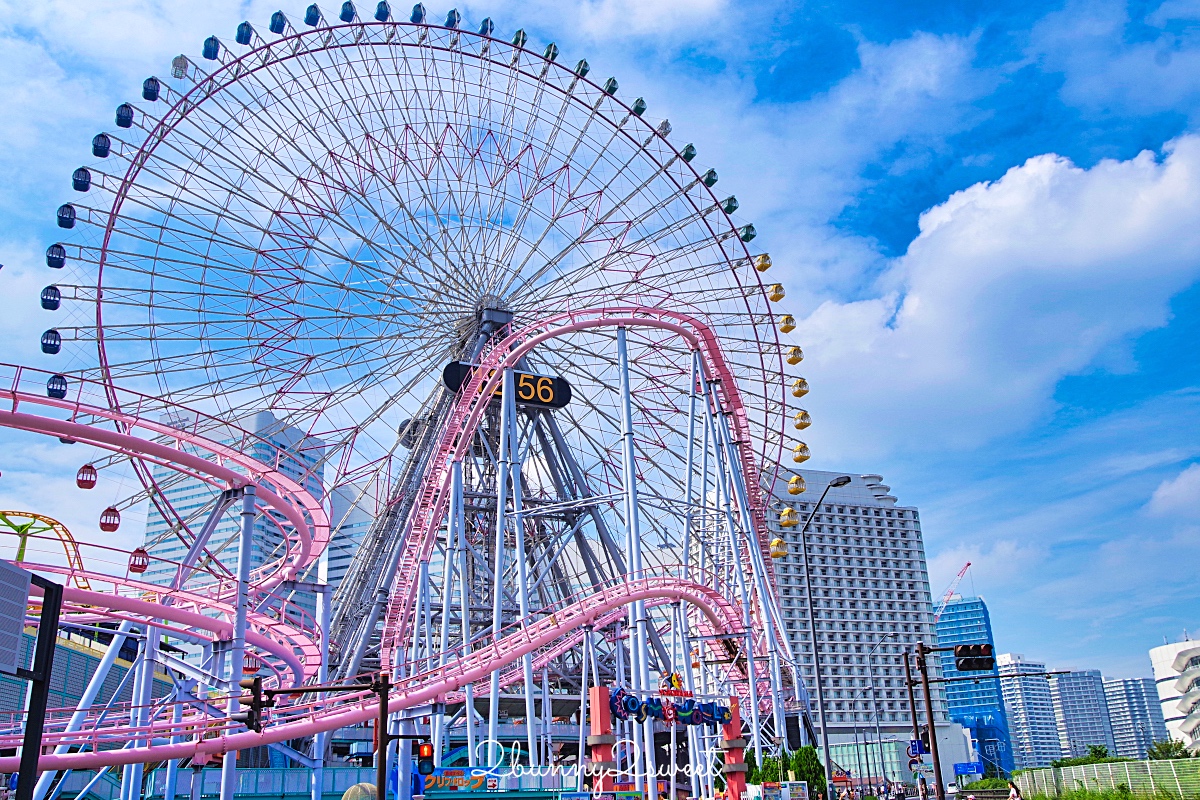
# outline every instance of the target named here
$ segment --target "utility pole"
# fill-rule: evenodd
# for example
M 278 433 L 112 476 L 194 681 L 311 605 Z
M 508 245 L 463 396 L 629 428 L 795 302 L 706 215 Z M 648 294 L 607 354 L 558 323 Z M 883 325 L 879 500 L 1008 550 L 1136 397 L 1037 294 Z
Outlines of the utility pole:
M 917 667 L 921 674 L 921 679 L 926 712 L 927 725 L 929 733 L 930 752 L 933 760 L 936 800 L 945 800 L 945 793 L 942 776 L 934 719 L 930 685 L 927 664 L 927 655 L 936 649 L 927 647 L 923 642 L 918 642 L 916 646 Z
M 388 731 L 388 698 L 391 686 L 387 674 L 381 671 L 378 680 L 372 683 L 371 689 L 377 694 L 379 705 L 379 714 L 377 722 L 377 747 L 375 756 L 376 774 L 376 797 L 380 800 L 386 800 L 387 794 L 387 755 L 391 737 Z
M 914 691 L 914 683 L 911 672 L 910 659 L 910 651 L 906 648 L 904 654 L 905 682 L 908 694 L 908 699 L 913 731 L 913 742 L 921 743 L 917 716 L 917 710 Z M 919 776 L 918 785 L 921 800 L 925 800 L 927 793 L 927 786 L 923 774 Z
M 17 800 L 32 800 L 38 773 L 38 763 L 41 755 L 44 726 L 63 592 L 63 586 L 47 580 L 36 574 L 31 574 L 28 581 L 44 590 L 32 669 L 18 667 L 17 675 L 30 681 L 31 685 L 26 715 L 16 796 Z
M 376 695 L 378 704 L 378 716 L 376 722 L 376 744 L 375 755 L 376 777 L 376 797 L 382 800 L 386 800 L 387 785 L 388 747 L 392 741 L 407 739 L 425 739 L 425 735 L 392 734 L 388 732 L 388 698 L 391 688 L 394 688 L 385 672 L 380 672 L 377 679 L 368 684 L 309 685 L 296 688 L 266 689 L 261 692 L 268 698 L 262 707 L 267 708 L 274 707 L 275 703 L 274 698 L 281 695 L 292 695 L 316 692 L 359 692 L 366 690 Z M 398 785 L 398 794 L 403 795 L 403 787 Z M 406 776 L 400 775 L 397 780 L 403 780 Z
M 910 653 L 906 647 L 904 654 L 905 682 L 908 693 L 909 706 L 913 730 L 913 741 L 920 741 L 919 730 L 915 704 L 914 683 L 912 677 L 910 663 Z

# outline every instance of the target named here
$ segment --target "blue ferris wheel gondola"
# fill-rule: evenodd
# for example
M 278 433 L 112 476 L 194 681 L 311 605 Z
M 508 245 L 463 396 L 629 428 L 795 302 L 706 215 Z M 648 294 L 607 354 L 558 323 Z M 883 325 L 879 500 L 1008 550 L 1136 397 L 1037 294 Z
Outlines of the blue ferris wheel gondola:
M 64 267 L 66 262 L 66 253 L 64 245 L 56 243 L 49 246 L 46 252 L 46 263 L 48 267 L 55 269 L 60 269 Z
M 58 330 L 52 328 L 44 332 L 41 337 L 40 342 L 41 351 L 45 354 L 57 354 L 61 351 L 62 339 Z
M 101 158 L 107 158 L 110 153 L 111 147 L 111 139 L 106 133 L 98 133 L 92 140 L 92 152 L 94 156 Z
M 47 396 L 56 399 L 65 399 L 67 394 L 68 386 L 66 378 L 60 374 L 55 374 L 48 379 L 46 386 Z
M 40 294 L 40 305 L 45 310 L 59 310 L 61 303 L 61 291 L 56 285 L 50 285 L 43 288 Z
M 74 206 L 70 204 L 63 204 L 58 209 L 56 213 L 56 218 L 58 227 L 66 229 L 74 228 L 77 220 L 77 212 Z

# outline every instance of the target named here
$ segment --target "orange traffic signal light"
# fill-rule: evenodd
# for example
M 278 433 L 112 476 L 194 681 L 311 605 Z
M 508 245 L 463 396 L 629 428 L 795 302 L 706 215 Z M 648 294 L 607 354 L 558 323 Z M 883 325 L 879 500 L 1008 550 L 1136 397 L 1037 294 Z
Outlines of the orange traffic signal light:
M 423 742 L 419 744 L 418 757 L 422 759 L 429 759 L 433 758 L 434 752 L 432 743 Z

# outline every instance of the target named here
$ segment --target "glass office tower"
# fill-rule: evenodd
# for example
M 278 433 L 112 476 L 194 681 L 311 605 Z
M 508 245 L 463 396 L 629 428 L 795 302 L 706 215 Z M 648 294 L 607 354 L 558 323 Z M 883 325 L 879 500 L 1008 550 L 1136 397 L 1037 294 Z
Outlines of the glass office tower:
M 978 751 L 990 773 L 1009 774 L 1014 768 L 1013 750 L 996 668 L 989 672 L 960 673 L 956 670 L 953 652 L 940 653 L 943 676 L 947 678 L 978 676 L 979 681 L 959 681 L 944 684 L 949 717 L 970 730 Z M 985 643 L 995 645 L 988 611 L 983 598 L 955 596 L 946 606 L 936 623 L 938 645 L 943 646 Z

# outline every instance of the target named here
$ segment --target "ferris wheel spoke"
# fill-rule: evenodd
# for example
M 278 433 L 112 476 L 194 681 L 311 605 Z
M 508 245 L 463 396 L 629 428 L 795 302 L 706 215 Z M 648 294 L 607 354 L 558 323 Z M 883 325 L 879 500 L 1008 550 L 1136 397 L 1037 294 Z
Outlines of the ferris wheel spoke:
M 545 76 L 550 63 L 535 82 L 534 97 L 530 98 L 525 138 L 518 143 L 519 152 L 513 153 L 511 149 L 517 108 L 517 94 L 523 80 L 520 64 L 521 51 L 514 47 L 506 74 L 507 83 L 499 121 L 499 129 L 494 138 L 502 180 L 492 180 L 492 202 L 488 204 L 489 220 L 497 213 L 503 216 L 508 194 L 500 190 L 515 173 L 514 167 L 518 167 L 524 150 L 524 143 L 533 141 L 532 130 L 538 120 L 537 112 L 546 86 Z M 483 247 L 485 251 L 497 253 L 494 258 L 497 264 L 507 264 L 503 245 L 504 226 L 496 226 L 494 230 L 495 243 L 488 243 L 492 236 L 485 236 Z M 530 197 L 526 196 L 524 204 L 511 224 L 511 230 L 519 236 L 524 223 L 524 219 L 532 205 Z M 548 154 L 552 145 L 543 148 L 543 154 Z M 535 169 L 534 182 L 539 180 Z M 496 203 L 497 199 L 501 200 L 498 209 Z
M 615 203 L 610 203 L 608 212 L 597 216 L 596 221 L 574 238 L 576 242 L 585 240 L 594 233 L 615 213 L 663 174 L 675 162 L 674 157 L 666 162 L 658 165 L 640 186 L 629 192 Z M 624 163 L 611 170 L 611 176 L 602 184 L 590 189 L 598 198 L 604 198 L 617 180 L 625 177 L 628 170 L 638 158 L 644 157 L 643 149 L 655 137 L 652 132 L 639 147 L 630 149 Z M 595 168 L 610 148 L 630 115 L 626 117 L 614 128 L 606 145 L 597 149 L 594 160 L 577 180 L 576 186 L 581 188 L 587 185 Z M 539 279 L 542 272 L 557 263 L 567 253 L 563 252 L 553 258 L 524 282 L 530 284 Z M 539 244 L 562 217 L 555 213 L 550 223 L 534 241 Z M 571 202 L 560 203 L 560 210 L 571 208 Z M 516 272 L 521 274 L 529 256 Z M 577 144 L 571 150 L 572 156 L 577 148 Z
M 504 184 L 492 176 L 488 167 L 492 166 L 507 178 L 507 167 L 502 151 L 506 141 L 502 134 L 498 135 L 492 130 L 493 116 L 492 112 L 493 102 L 491 89 L 492 81 L 497 76 L 494 69 L 495 61 L 491 58 L 485 58 L 478 69 L 476 87 L 477 108 L 474 117 L 484 122 L 485 132 L 475 141 L 478 157 L 471 160 L 470 166 L 474 179 L 472 185 L 476 204 L 483 209 L 481 216 L 487 224 L 498 218 L 502 220 L 507 197 L 501 188 Z M 480 237 L 479 252 L 482 256 L 494 250 L 489 244 L 493 234 L 486 229 Z M 499 163 L 490 166 L 483 156 L 488 141 L 493 141 Z M 511 91 L 506 93 L 501 115 L 503 119 L 507 108 L 515 99 Z M 486 184 L 488 200 L 485 207 L 481 199 L 483 185 Z
M 581 177 L 575 175 L 569 170 L 579 149 L 585 141 L 593 122 L 597 118 L 599 108 L 603 101 L 602 95 L 592 107 L 585 122 L 577 132 L 574 140 L 559 161 L 561 168 L 554 171 L 556 188 L 559 174 L 569 176 L 576 188 L 572 195 L 577 195 L 579 188 L 587 185 L 587 176 L 590 170 Z M 521 263 L 522 270 L 532 253 L 536 252 L 538 246 L 558 224 L 560 218 L 567 209 L 571 209 L 571 213 L 578 213 L 579 209 L 570 202 L 559 203 L 559 211 L 550 214 L 546 225 L 541 234 L 533 239 L 535 246 Z M 503 259 L 514 259 L 520 233 L 526 220 L 522 219 L 512 229 L 513 236 L 505 237 L 504 232 L 498 232 L 501 241 L 507 239 L 508 244 L 500 247 Z M 527 202 L 525 208 L 532 211 L 532 202 Z
M 328 182 L 331 187 L 339 189 L 364 201 L 362 205 L 369 208 L 366 198 L 359 196 L 351 181 L 344 180 L 345 176 L 336 177 L 307 154 L 307 150 L 284 130 L 272 123 L 271 106 L 258 95 L 248 91 L 262 112 L 257 118 L 273 135 L 290 144 L 294 153 L 300 153 L 316 177 Z M 292 120 L 331 154 L 335 152 L 335 148 L 324 141 L 319 132 L 309 120 L 309 115 L 305 109 L 293 107 L 287 100 L 279 100 L 280 97 L 289 98 L 290 94 L 282 84 L 273 88 L 260 83 L 264 92 L 268 93 L 275 102 L 288 106 L 292 113 Z M 330 220 L 324 212 L 324 207 L 314 198 L 307 203 L 287 191 L 268 176 L 256 171 L 259 181 L 295 204 L 298 209 L 308 207 L 321 212 L 327 224 L 337 224 L 337 219 Z M 269 160 L 287 176 L 302 187 L 312 185 L 274 154 L 266 154 Z M 353 141 L 335 118 L 323 113 L 324 120 L 347 141 Z M 423 253 L 433 266 L 437 264 L 432 253 L 421 249 L 420 243 L 409 240 L 405 243 L 414 252 Z M 224 108 L 223 103 L 225 99 L 222 95 L 214 95 L 210 99 L 217 107 Z M 344 254 L 334 251 L 325 253 L 335 258 L 353 261 Z M 203 148 L 204 143 L 194 139 L 190 143 L 195 147 Z M 370 247 L 373 243 L 360 237 L 360 243 Z M 210 113 L 208 117 L 224 126 L 224 121 L 213 117 Z M 356 232 L 353 228 L 342 227 L 353 236 Z M 208 113 L 204 103 L 197 107 Z M 419 220 L 413 217 L 412 222 L 419 227 Z M 230 111 L 226 110 L 230 118 L 236 116 Z M 333 163 L 335 167 L 340 161 L 334 158 Z M 300 80 L 294 73 L 290 73 L 294 79 Z M 431 241 L 428 236 L 422 241 Z M 421 269 L 414 264 L 414 269 Z M 423 273 L 428 278 L 430 273 Z
M 570 254 L 604 238 L 612 242 L 620 238 L 614 234 L 610 237 L 597 237 L 601 229 L 608 221 L 615 210 L 629 201 L 630 197 L 621 199 L 617 205 L 604 214 L 596 213 L 597 221 L 590 227 L 570 240 L 570 243 L 554 254 L 545 259 L 545 264 L 523 279 L 521 285 L 513 289 L 514 293 L 518 293 L 522 290 L 536 291 L 536 282 L 552 269 L 563 275 L 560 265 Z M 655 204 L 641 215 L 642 219 L 664 209 L 681 195 L 672 195 Z M 598 262 L 602 262 L 603 256 L 588 257 L 583 264 L 575 268 L 575 272 L 593 272 Z M 634 222 L 629 221 L 618 224 L 621 230 L 627 230 Z M 541 236 L 545 236 L 555 224 L 550 224 Z M 611 243 L 608 251 L 611 253 Z M 527 263 L 530 256 L 526 256 Z
M 442 218 L 436 198 L 439 193 L 427 174 L 413 168 L 411 164 L 405 164 L 410 177 L 420 188 L 422 200 L 428 208 L 433 209 L 440 236 L 435 239 L 444 243 L 454 242 L 458 258 L 454 259 L 443 243 L 443 256 L 448 260 L 455 260 L 459 263 L 471 263 L 460 242 L 456 242 L 452 234 L 442 222 Z M 396 152 L 407 152 L 406 144 L 397 140 L 391 125 L 386 124 L 382 126 L 382 133 L 389 138 Z M 400 45 L 390 45 L 389 52 L 394 63 L 398 61 L 407 64 L 407 47 Z M 364 90 L 363 94 L 371 104 L 376 115 L 382 120 L 390 123 L 390 118 L 374 101 L 374 94 Z M 432 135 L 436 122 L 428 115 L 426 105 L 418 102 L 411 105 L 421 109 L 425 116 L 424 123 L 428 133 Z M 378 74 L 385 71 L 377 48 L 371 48 L 371 54 Z M 408 89 L 414 95 L 418 94 L 414 83 L 413 87 Z M 428 77 L 424 69 L 420 73 L 425 76 L 428 90 Z M 400 202 L 401 207 L 407 210 L 407 204 Z M 462 214 L 460 209 L 457 216 L 461 218 Z M 401 51 L 397 60 L 397 49 Z M 427 236 L 431 241 L 436 237 Z M 424 48 L 417 48 L 423 52 Z

